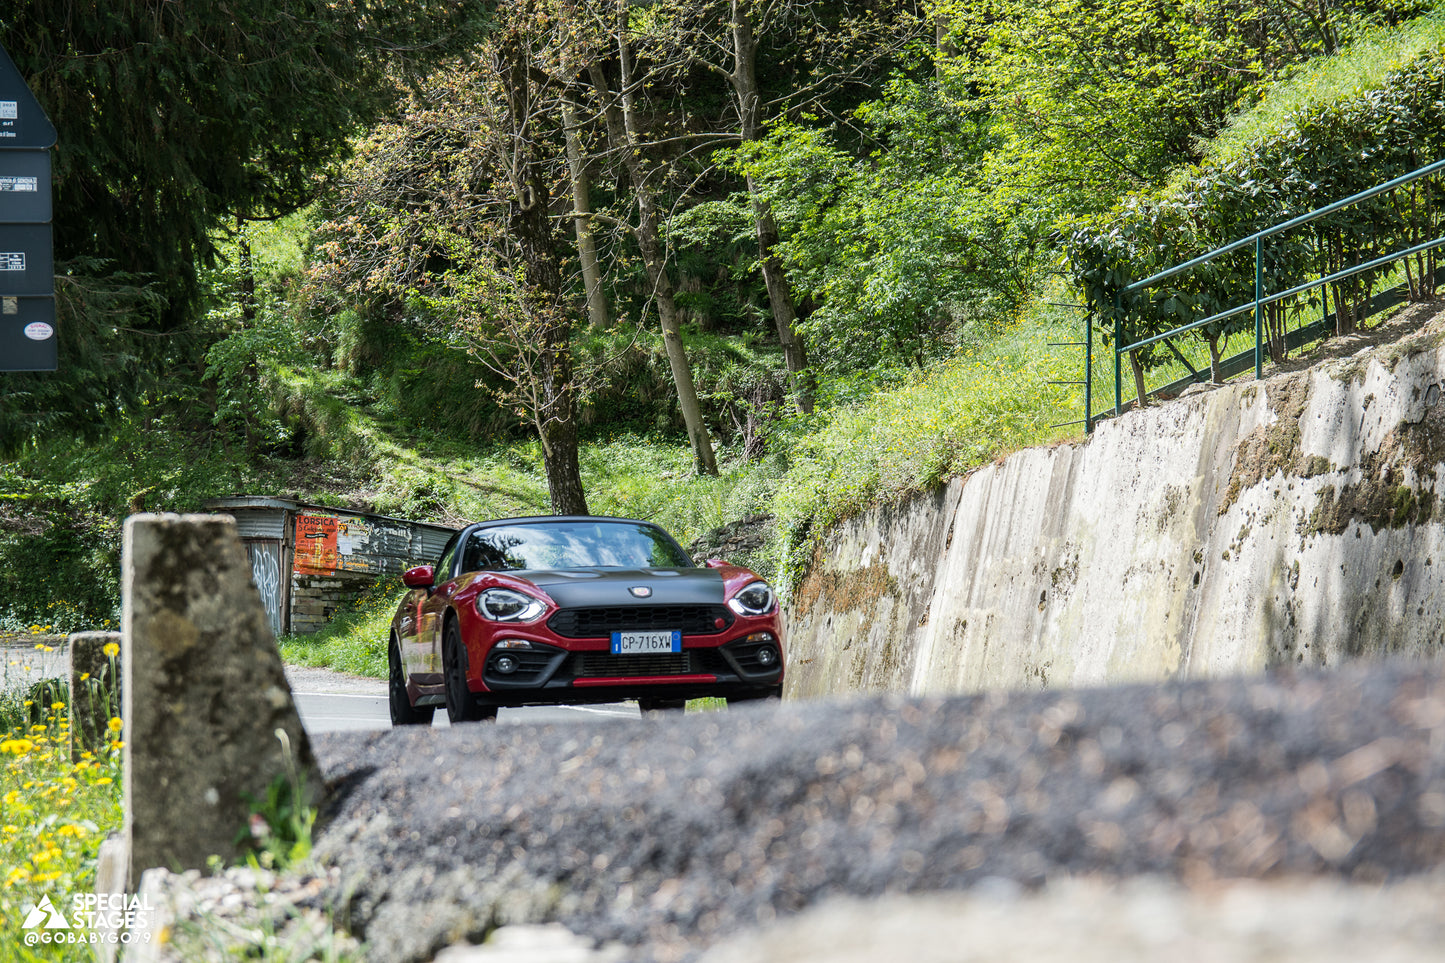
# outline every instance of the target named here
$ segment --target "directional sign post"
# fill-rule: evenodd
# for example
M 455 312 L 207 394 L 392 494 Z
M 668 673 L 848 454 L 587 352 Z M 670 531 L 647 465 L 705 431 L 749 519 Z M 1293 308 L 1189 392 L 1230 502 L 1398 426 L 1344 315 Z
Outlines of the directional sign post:
M 6 51 L 0 46 L 0 371 L 55 371 L 58 366 L 58 338 L 55 313 L 50 148 L 56 143 L 57 133 Z
M 51 164 L 48 150 L 0 149 L 0 214 L 7 222 L 48 223 L 52 218 L 51 197 Z
M 53 297 L 5 297 L 0 297 L 0 349 L 5 352 L 5 371 L 54 371 L 58 367 L 55 318 L 55 305 Z

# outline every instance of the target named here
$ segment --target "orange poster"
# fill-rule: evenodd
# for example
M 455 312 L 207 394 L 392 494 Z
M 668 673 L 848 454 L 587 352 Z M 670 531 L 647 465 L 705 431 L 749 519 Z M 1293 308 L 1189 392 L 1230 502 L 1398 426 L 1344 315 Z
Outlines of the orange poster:
M 330 516 L 297 515 L 296 520 L 295 559 L 295 572 L 306 574 L 325 575 L 335 573 L 339 566 L 338 543 L 338 518 Z

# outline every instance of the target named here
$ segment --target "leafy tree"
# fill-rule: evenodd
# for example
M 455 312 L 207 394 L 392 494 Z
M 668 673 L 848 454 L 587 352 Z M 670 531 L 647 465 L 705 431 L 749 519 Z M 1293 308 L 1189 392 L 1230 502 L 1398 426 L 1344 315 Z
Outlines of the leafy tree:
M 1122 290 L 1133 282 L 1424 166 L 1445 153 L 1445 50 L 1437 41 L 1388 72 L 1375 89 L 1354 90 L 1323 103 L 1305 103 L 1223 160 L 1186 170 L 1165 188 L 1127 196 L 1113 211 L 1081 221 L 1068 229 L 1067 246 L 1073 272 L 1109 344 L 1117 323 L 1123 339 L 1131 343 L 1253 301 L 1256 265 L 1250 247 L 1126 297 Z M 1331 214 L 1293 232 L 1271 236 L 1263 244 L 1264 295 L 1289 289 L 1306 280 L 1350 268 L 1438 237 L 1445 220 L 1445 196 L 1438 175 Z M 1330 284 L 1337 334 L 1349 333 L 1361 322 L 1378 269 Z M 1221 343 L 1234 333 L 1253 331 L 1253 313 L 1243 312 L 1195 330 L 1209 348 L 1214 378 L 1220 380 Z M 1435 250 L 1421 252 L 1405 262 L 1411 298 L 1429 298 L 1438 262 Z M 1282 359 L 1285 316 L 1304 310 L 1306 299 L 1267 305 L 1273 355 Z M 1143 372 L 1168 357 L 1158 345 L 1132 353 L 1138 395 L 1144 397 Z
M 68 394 L 77 387 L 108 409 L 169 368 L 190 365 L 195 336 L 177 336 L 194 320 L 201 293 L 198 271 L 215 257 L 215 232 L 244 219 L 277 217 L 312 201 L 359 129 L 389 110 L 406 75 L 470 44 L 482 26 L 483 0 L 409 0 L 345 3 L 322 0 L 234 0 L 228 3 L 179 3 L 166 0 L 12 0 L 0 8 L 0 38 L 59 131 L 53 158 L 55 239 L 60 285 L 73 295 L 59 304 L 65 348 L 93 347 L 77 358 L 67 350 L 60 375 L 9 378 L 6 389 L 29 395 L 31 405 L 53 408 L 75 428 L 93 423 L 97 410 L 70 405 Z M 124 323 L 106 326 L 119 298 L 126 304 Z M 23 437 L 23 424 L 10 423 L 7 440 Z M 138 302 L 126 294 L 139 285 L 148 295 Z
M 532 425 L 542 445 L 553 510 L 564 515 L 588 513 L 579 470 L 571 335 L 576 305 L 562 263 L 567 253 L 557 232 L 552 189 L 565 175 L 565 144 L 557 101 L 537 63 L 543 41 L 528 4 L 520 4 L 498 19 L 493 36 L 479 48 L 471 65 L 437 73 L 399 121 L 380 126 L 363 146 L 327 207 L 331 219 L 323 226 L 313 278 L 331 297 L 414 320 L 432 336 L 467 352 L 491 371 L 496 400 Z
M 859 9 L 849 2 L 825 5 L 785 3 L 774 0 L 727 0 L 723 2 L 678 1 L 671 19 L 674 32 L 660 36 L 656 42 L 676 50 L 678 62 L 689 68 L 703 67 L 725 83 L 729 98 L 718 126 L 746 146 L 764 139 L 766 126 L 779 118 L 833 106 L 850 87 L 866 87 L 882 71 L 898 61 L 902 49 L 918 34 L 919 23 L 905 11 Z M 772 206 L 751 174 L 744 169 L 744 182 L 758 248 L 758 269 L 764 281 L 771 313 L 793 385 L 794 400 L 800 412 L 811 413 L 813 402 L 806 344 L 797 331 L 798 309 L 778 248 L 780 236 Z
M 963 52 L 950 69 L 960 69 L 985 99 L 1003 142 L 991 158 L 993 185 L 1022 202 L 1064 216 L 1107 210 L 1121 194 L 1158 184 L 1171 169 L 1200 159 L 1200 145 L 1222 128 L 1233 113 L 1251 104 L 1268 82 L 1312 55 L 1331 52 L 1358 23 L 1396 21 L 1428 6 L 1416 0 L 1088 0 L 1001 0 L 993 4 L 962 9 L 954 25 L 956 42 Z
M 899 78 L 886 86 L 881 99 L 861 106 L 853 115 L 854 124 L 868 134 L 866 155 L 847 149 L 844 130 L 801 124 L 775 124 L 767 140 L 740 154 L 741 164 L 776 213 L 783 236 L 778 248 L 795 288 L 807 295 L 815 308 L 800 325 L 824 365 L 836 372 L 875 367 L 879 359 L 920 366 L 930 359 L 956 325 L 978 317 L 1006 317 L 1028 293 L 1034 244 L 1028 219 L 996 207 L 980 176 L 979 167 L 992 141 L 988 117 L 946 85 Z

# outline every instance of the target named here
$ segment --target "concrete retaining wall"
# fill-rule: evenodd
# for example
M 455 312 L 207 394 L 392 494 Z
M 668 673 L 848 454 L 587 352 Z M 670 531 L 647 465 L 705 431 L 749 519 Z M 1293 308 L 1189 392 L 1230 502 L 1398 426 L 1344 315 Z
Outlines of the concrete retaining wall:
M 1436 654 L 1445 649 L 1445 489 L 1445 349 L 1436 333 L 1303 371 L 1221 388 L 1103 423 L 1085 444 L 1025 450 L 934 492 L 842 524 L 829 533 L 790 605 L 789 695 L 806 697 L 861 689 L 933 693 L 1226 675 L 1284 664 L 1333 665 L 1353 657 L 1392 653 Z

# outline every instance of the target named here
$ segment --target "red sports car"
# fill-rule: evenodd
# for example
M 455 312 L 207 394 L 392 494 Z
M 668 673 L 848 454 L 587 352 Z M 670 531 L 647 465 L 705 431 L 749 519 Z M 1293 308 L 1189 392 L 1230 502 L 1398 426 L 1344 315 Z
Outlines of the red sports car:
M 436 564 L 414 567 L 402 576 L 409 591 L 393 619 L 389 650 L 389 701 L 393 725 L 429 724 L 436 706 L 445 705 L 450 722 L 494 719 L 499 707 L 613 702 L 635 698 L 644 710 L 682 708 L 687 699 L 713 696 L 735 702 L 780 696 L 784 669 L 784 639 L 778 603 L 771 586 L 747 569 L 710 560 L 699 568 L 671 536 L 653 523 L 619 518 L 554 516 L 501 520 L 470 525 L 450 539 Z

